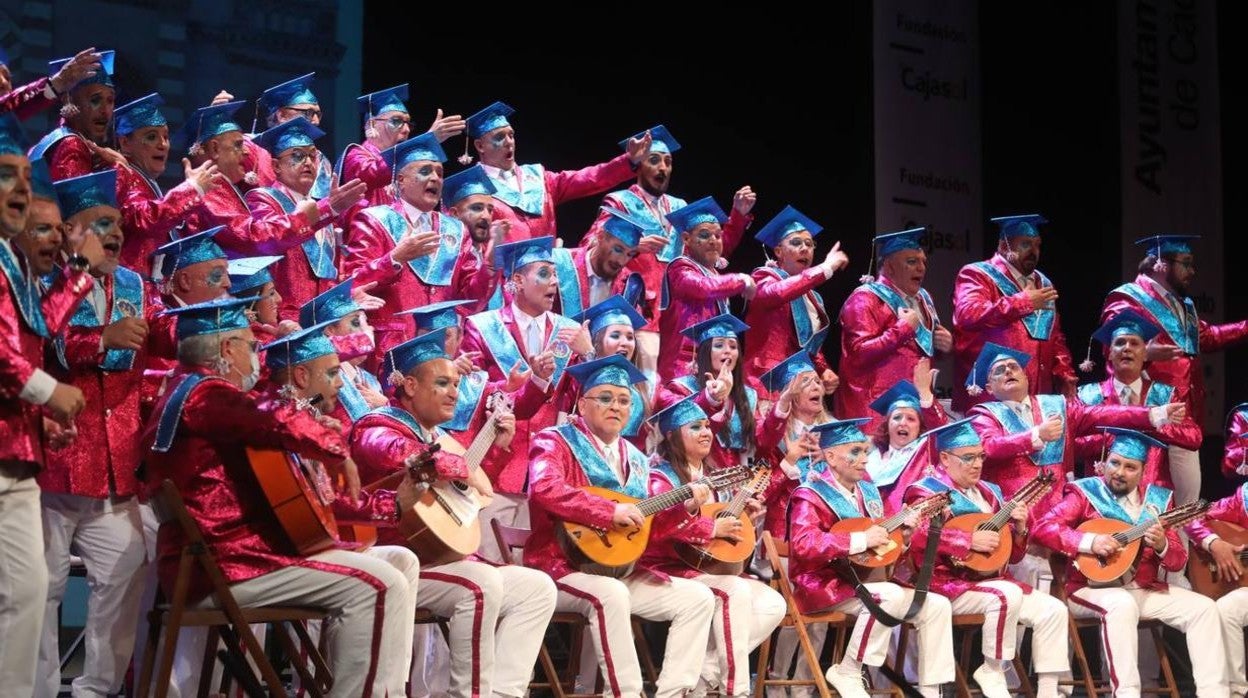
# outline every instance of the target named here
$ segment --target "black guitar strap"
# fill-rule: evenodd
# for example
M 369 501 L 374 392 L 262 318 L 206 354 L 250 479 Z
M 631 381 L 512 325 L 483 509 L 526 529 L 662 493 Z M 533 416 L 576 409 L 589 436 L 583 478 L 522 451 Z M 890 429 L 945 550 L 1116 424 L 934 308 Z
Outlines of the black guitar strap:
M 902 618 L 898 618 L 883 610 L 874 599 L 859 577 L 854 567 L 847 558 L 838 558 L 837 564 L 843 575 L 854 584 L 854 593 L 871 615 L 879 622 L 888 627 L 894 627 L 913 618 L 921 610 L 928 592 L 935 561 L 936 553 L 944 523 L 944 516 L 936 515 L 930 520 L 923 562 L 916 576 L 911 606 Z

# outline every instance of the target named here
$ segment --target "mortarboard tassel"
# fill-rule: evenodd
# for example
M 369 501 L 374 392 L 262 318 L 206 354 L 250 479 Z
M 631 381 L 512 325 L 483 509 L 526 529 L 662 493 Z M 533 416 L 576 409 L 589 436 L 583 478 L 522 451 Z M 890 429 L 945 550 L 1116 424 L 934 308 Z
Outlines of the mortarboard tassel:
M 402 382 L 405 376 L 398 369 L 393 369 L 387 376 L 387 380 L 391 389 L 396 391 L 398 386 Z
M 255 108 L 253 112 L 253 121 L 251 129 L 251 133 L 256 133 L 256 128 L 258 121 L 258 115 L 260 110 L 262 97 L 256 99 L 255 104 Z
M 472 157 L 469 153 L 469 145 L 470 139 L 467 130 L 465 130 L 465 146 L 464 153 L 457 158 L 458 162 L 465 167 L 471 165 L 473 161 Z
M 1089 338 L 1087 353 L 1084 360 L 1078 365 L 1079 370 L 1085 373 L 1089 373 L 1094 370 L 1096 364 L 1091 358 L 1091 354 L 1092 338 Z
M 203 118 L 204 117 L 201 116 L 197 117 L 192 117 L 198 119 L 196 135 L 188 149 L 189 154 L 197 157 L 204 154 L 204 150 L 201 141 Z
M 871 246 L 871 254 L 869 258 L 869 265 L 867 273 L 859 277 L 859 282 L 862 284 L 867 284 L 874 280 L 874 265 L 876 250 L 876 246 L 873 240 Z
M 1168 267 L 1168 263 L 1162 259 L 1162 252 L 1161 243 L 1159 239 L 1158 245 L 1154 253 L 1156 258 L 1152 267 L 1153 273 L 1163 273 L 1167 271 Z
M 367 139 L 378 139 L 379 133 L 374 125 L 374 119 L 373 110 L 371 102 L 371 92 L 368 96 L 367 115 L 366 113 L 367 124 L 365 128 L 364 134 Z
M 971 384 L 966 388 L 967 394 L 974 397 L 980 395 L 983 391 L 976 378 L 976 367 L 972 365 Z
M 255 186 L 260 183 L 258 175 L 255 171 L 249 171 L 244 174 L 243 181 L 247 184 L 251 186 Z
M 62 106 L 59 111 L 60 116 L 65 119 L 72 118 L 80 113 L 80 109 L 71 102 L 67 101 Z

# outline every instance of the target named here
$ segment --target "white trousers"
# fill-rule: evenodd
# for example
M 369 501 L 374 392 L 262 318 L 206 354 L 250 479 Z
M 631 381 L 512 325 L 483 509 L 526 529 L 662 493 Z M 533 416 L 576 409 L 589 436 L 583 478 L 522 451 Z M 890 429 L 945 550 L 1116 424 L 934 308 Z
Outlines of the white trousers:
M 1069 595 L 1070 612 L 1077 618 L 1096 618 L 1101 620 L 1102 641 L 1115 696 L 1119 698 L 1138 698 L 1141 688 L 1138 661 L 1138 623 L 1141 619 L 1158 620 L 1182 632 L 1186 636 L 1198 697 L 1203 698 L 1223 698 L 1228 695 L 1223 627 L 1218 608 L 1212 599 L 1185 589 L 1171 586 L 1167 591 L 1151 591 L 1124 587 L 1082 588 Z
M 448 694 L 457 697 L 500 695 L 517 697 L 525 695 L 545 632 L 555 608 L 556 592 L 553 580 L 543 572 L 518 566 L 494 567 L 485 563 L 465 560 L 425 569 L 420 574 L 418 606 L 449 618 L 450 672 Z M 412 666 L 413 687 L 427 685 L 431 678 L 429 670 L 417 655 Z M 434 635 L 418 625 L 416 632 L 430 638 Z
M 496 493 L 492 501 L 480 513 L 482 538 L 478 553 L 482 558 L 500 564 L 504 562 L 493 531 L 491 521 L 497 519 L 504 525 L 525 528 L 530 526 L 528 503 L 526 496 Z
M 701 674 L 702 679 L 708 687 L 719 687 L 721 694 L 728 696 L 747 696 L 750 692 L 750 654 L 779 624 L 787 611 L 783 596 L 762 582 L 735 576 L 702 574 L 693 579 L 710 588 L 715 598 L 715 605 L 708 650 Z
M 1199 451 L 1185 449 L 1174 446 L 1169 446 L 1168 451 L 1169 468 L 1174 487 L 1174 502 L 1176 506 L 1196 501 L 1200 496 L 1202 478 L 1199 457 Z
M 557 611 L 581 613 L 587 617 L 592 640 L 604 681 L 604 691 L 610 695 L 635 697 L 642 693 L 643 683 L 638 659 L 633 642 L 631 614 L 653 621 L 671 622 L 661 671 L 657 681 L 656 698 L 674 698 L 695 687 L 704 662 L 715 603 L 711 588 L 694 581 L 677 577 L 662 583 L 642 571 L 622 580 L 582 573 L 574 573 L 557 580 Z
M 40 490 L 34 478 L 18 480 L 0 474 L 0 698 L 28 698 L 33 694 L 39 648 L 39 639 L 44 619 L 44 603 L 48 588 L 48 570 L 43 558 L 43 540 L 40 509 Z
M 1032 662 L 1037 673 L 1051 673 L 1069 671 L 1068 644 L 1068 611 L 1063 603 L 1050 595 L 1034 590 L 1026 595 L 1016 583 L 1004 580 L 985 580 L 951 600 L 952 613 L 957 614 L 983 614 L 986 618 L 981 630 L 983 657 L 1009 662 L 1015 658 L 1019 624 L 1033 629 Z
M 1245 674 L 1244 626 L 1248 626 L 1248 588 L 1239 588 L 1217 600 L 1216 604 L 1220 614 L 1227 661 L 1226 669 L 1232 695 L 1237 696 L 1248 693 L 1248 678 Z
M 659 380 L 657 372 L 657 361 L 660 349 L 660 338 L 659 333 L 651 331 L 639 331 L 635 333 L 636 345 L 635 357 L 638 366 L 651 386 L 659 386 Z
M 73 696 L 102 696 L 119 691 L 135 645 L 135 632 L 143 586 L 143 569 L 146 557 L 142 526 L 137 500 L 133 498 L 120 502 L 64 494 L 44 492 L 42 496 L 45 555 L 49 581 L 39 659 L 39 683 L 34 694 L 40 698 L 55 698 L 60 689 L 58 613 L 66 589 L 71 553 L 78 555 L 86 566 L 89 591 L 85 636 L 85 660 L 83 674 L 72 682 Z
M 928 593 L 920 612 L 910 621 L 917 629 L 918 659 L 918 677 L 920 685 L 931 685 L 951 682 L 955 679 L 951 619 L 951 607 L 948 599 L 938 594 Z M 855 596 L 832 607 L 833 610 L 858 616 L 844 656 L 867 666 L 880 666 L 886 659 L 893 629 L 878 622 Z M 914 591 L 890 582 L 866 582 L 865 586 L 876 600 L 881 609 L 899 618 L 909 609 Z

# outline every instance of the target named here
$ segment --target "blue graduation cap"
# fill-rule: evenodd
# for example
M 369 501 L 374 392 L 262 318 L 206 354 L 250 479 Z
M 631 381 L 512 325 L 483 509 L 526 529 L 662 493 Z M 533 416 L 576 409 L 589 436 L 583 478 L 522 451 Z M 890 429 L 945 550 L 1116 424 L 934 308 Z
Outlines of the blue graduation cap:
M 310 88 L 316 72 L 312 72 L 264 90 L 258 101 L 267 116 L 271 116 L 282 108 L 300 104 L 320 104 Z
M 444 201 L 449 205 L 454 205 L 466 198 L 473 195 L 483 195 L 492 196 L 497 190 L 493 183 L 480 165 L 473 166 L 454 174 L 444 179 L 442 191 Z
M 239 101 L 202 107 L 193 112 L 181 130 L 189 150 L 219 135 L 234 131 L 242 131 L 242 129 L 233 119 L 235 113 L 245 102 Z
M 612 356 L 567 366 L 566 370 L 580 385 L 582 394 L 598 385 L 611 385 L 624 388 L 646 381 L 646 377 L 637 367 L 620 355 L 616 354 Z
M 241 299 L 226 297 L 202 303 L 167 309 L 161 315 L 176 315 L 176 336 L 179 341 L 191 337 L 219 333 L 248 328 L 250 323 L 245 311 L 255 300 L 250 298 Z
M 11 112 L 0 115 L 0 155 L 19 155 L 23 156 L 27 155 L 28 142 L 18 119 Z
M 1092 337 L 1106 346 L 1110 345 L 1115 338 L 1124 335 L 1134 335 L 1140 337 L 1142 341 L 1146 343 L 1160 333 L 1160 328 L 1151 321 L 1133 310 L 1126 309 L 1108 320 L 1093 333 Z
M 780 392 L 787 386 L 799 375 L 805 372 L 816 372 L 815 367 L 808 352 L 801 350 L 785 359 L 775 366 L 760 376 L 760 380 L 769 392 Z
M 1186 254 L 1193 253 L 1188 243 L 1192 240 L 1199 239 L 1200 235 L 1176 234 L 1159 234 L 1136 240 L 1134 244 L 1147 246 L 1149 254 L 1159 258 L 1169 255 Z
M 495 250 L 496 267 L 502 271 L 504 278 L 508 278 L 513 274 L 528 264 L 538 262 L 551 262 L 554 239 L 551 235 L 525 240 L 522 240 L 497 246 Z
M 980 445 L 982 442 L 978 434 L 972 427 L 972 419 L 968 418 L 948 423 L 930 430 L 918 438 L 929 438 L 936 452 L 948 451 L 957 448 Z
M 428 332 L 445 328 L 459 326 L 459 315 L 456 308 L 476 302 L 470 299 L 439 302 L 397 312 L 395 315 L 411 315 L 414 319 L 416 330 Z
M 617 294 L 609 297 L 571 318 L 577 322 L 589 321 L 589 329 L 591 336 L 611 325 L 628 325 L 638 330 L 646 324 L 645 318 L 621 296 Z
M 663 435 L 667 435 L 680 428 L 695 421 L 708 419 L 707 413 L 696 403 L 694 395 L 689 395 L 672 404 L 660 411 L 652 415 L 649 419 L 656 424 L 659 432 Z
M 128 135 L 141 128 L 160 126 L 167 126 L 168 122 L 159 107 L 164 104 L 163 98 L 157 93 L 152 93 L 117 108 L 114 112 L 115 131 L 118 136 Z
M 621 210 L 608 206 L 602 206 L 600 210 L 609 213 L 602 226 L 603 231 L 619 240 L 628 247 L 633 248 L 638 246 L 642 237 L 653 230 L 652 226 L 647 222 L 640 220 Z
M 228 262 L 227 270 L 230 280 L 231 293 L 236 296 L 242 292 L 261 287 L 266 283 L 272 283 L 273 279 L 268 269 L 272 264 L 283 259 L 281 255 L 274 256 L 261 256 L 233 259 Z
M 290 148 L 314 145 L 315 140 L 325 135 L 325 132 L 314 125 L 305 118 L 301 116 L 271 127 L 255 137 L 255 142 L 275 156 Z
M 117 209 L 116 188 L 117 170 L 109 169 L 59 181 L 53 183 L 62 217 L 67 220 L 78 213 L 96 206 L 107 206 Z
M 96 51 L 100 61 L 100 68 L 95 75 L 84 79 L 74 85 L 75 86 L 90 84 L 100 84 L 110 87 L 114 86 L 113 78 L 114 74 L 115 54 L 113 50 Z M 49 73 L 54 75 L 74 57 L 69 57 L 49 61 Z
M 361 310 L 352 298 L 353 279 L 349 278 L 344 281 L 318 295 L 300 307 L 299 321 L 301 325 L 305 327 L 327 321 L 336 321 L 351 313 Z
M 749 329 L 749 325 L 729 313 L 724 313 L 704 321 L 696 323 L 682 330 L 681 334 L 692 340 L 698 345 L 715 338 L 724 337 L 738 339 L 742 333 Z
M 154 254 L 162 255 L 161 274 L 163 278 L 167 278 L 176 272 L 193 264 L 220 259 L 227 260 L 227 255 L 212 239 L 215 234 L 224 229 L 223 225 L 185 237 L 174 240 L 159 247 Z M 255 299 L 246 299 L 251 303 Z
M 1138 431 L 1126 428 L 1108 427 L 1099 428 L 1113 437 L 1113 441 L 1108 449 L 1109 453 L 1114 453 L 1133 460 L 1146 461 L 1148 457 L 1150 448 L 1165 449 L 1166 445 L 1156 439 Z
M 394 111 L 409 113 L 404 103 L 409 97 L 409 87 L 408 82 L 357 97 L 357 103 L 359 110 L 366 119 L 375 118 L 383 113 Z
M 507 117 L 514 113 L 514 108 L 498 100 L 466 119 L 469 138 L 475 139 L 495 129 L 510 125 Z
M 876 246 L 878 258 L 882 260 L 895 252 L 906 250 L 916 250 L 923 249 L 920 240 L 928 232 L 925 226 L 900 231 L 881 234 L 874 237 L 873 241 Z
M 897 382 L 870 404 L 871 409 L 887 418 L 891 415 L 894 410 L 903 407 L 912 409 L 917 412 L 921 410 L 921 399 L 917 388 L 911 381 L 903 379 Z
M 31 188 L 33 197 L 58 202 L 49 167 L 45 159 L 37 158 L 31 161 Z
M 823 228 L 789 204 L 754 235 L 755 239 L 770 248 L 780 245 L 788 235 L 805 230 L 813 237 L 818 235 Z
M 279 369 L 301 364 L 326 355 L 336 354 L 336 350 L 331 340 L 325 335 L 324 330 L 333 321 L 319 323 L 277 339 L 262 347 L 261 350 L 265 352 L 265 363 L 271 369 Z
M 682 232 L 690 230 L 700 224 L 713 222 L 721 225 L 727 221 L 728 216 L 713 198 L 708 196 L 693 202 L 667 214 L 666 219 L 677 231 Z
M 985 389 L 993 365 L 1003 360 L 1014 359 L 1021 367 L 1025 367 L 1029 362 L 1031 358 L 1030 354 L 991 342 L 987 342 L 978 356 L 967 379 L 966 384 L 969 392 L 972 386 L 979 390 Z
M 447 157 L 437 140 L 436 135 L 430 131 L 418 136 L 402 141 L 381 153 L 394 176 L 410 163 L 420 161 L 428 161 L 445 162 Z
M 824 449 L 847 443 L 867 442 L 868 438 L 861 430 L 861 426 L 870 421 L 869 417 L 852 419 L 831 421 L 812 426 L 810 430 L 818 434 L 820 448 Z
M 383 364 L 383 375 L 390 376 L 396 372 L 405 376 L 421 364 L 431 360 L 441 358 L 450 360 L 445 351 L 446 329 L 440 329 L 407 341 L 394 347 L 387 352 Z
M 1048 220 L 1038 214 L 1023 214 L 990 218 L 991 221 L 1000 227 L 1000 238 L 1005 239 L 1022 236 L 1029 237 L 1040 237 L 1039 225 L 1047 224 Z
M 660 124 L 648 129 L 651 135 L 651 141 L 650 152 L 655 152 L 671 154 L 679 150 L 681 146 L 664 125 Z M 634 135 L 619 142 L 620 147 L 627 149 L 628 144 L 631 139 L 640 139 L 644 137 L 645 130 Z

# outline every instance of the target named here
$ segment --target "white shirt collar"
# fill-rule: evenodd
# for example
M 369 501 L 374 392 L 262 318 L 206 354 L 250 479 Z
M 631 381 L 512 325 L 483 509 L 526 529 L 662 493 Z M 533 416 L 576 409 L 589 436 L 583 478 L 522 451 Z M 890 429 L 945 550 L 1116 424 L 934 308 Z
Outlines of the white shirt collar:
M 834 476 L 825 479 L 837 490 L 848 497 L 853 501 L 857 502 L 857 486 L 852 490 L 847 488 L 841 484 L 837 478 Z
M 482 163 L 480 163 L 483 169 L 490 178 L 501 178 L 511 176 L 514 172 L 514 166 L 512 170 L 504 170 L 500 168 Z
M 299 203 L 310 198 L 307 194 L 302 194 L 279 182 L 275 182 L 276 186 L 280 188 L 285 193 L 296 203 Z
M 1161 296 L 1163 299 L 1179 301 L 1179 297 L 1167 289 L 1161 284 L 1147 275 L 1141 273 L 1140 277 L 1153 287 Z
M 432 211 L 428 212 L 422 211 L 405 200 L 400 199 L 404 208 L 405 213 L 409 221 L 416 222 L 420 220 L 422 216 L 427 216 L 432 226 Z
M 1123 383 L 1116 378 L 1113 379 L 1114 393 L 1120 396 L 1124 387 L 1129 387 L 1135 394 L 1138 398 L 1142 398 L 1142 387 L 1143 379 L 1142 376 L 1129 384 Z
M 526 331 L 531 323 L 538 320 L 545 320 L 550 311 L 545 311 L 540 315 L 535 317 L 529 315 L 520 309 L 513 299 L 511 306 L 513 317 L 519 325 L 522 331 Z

